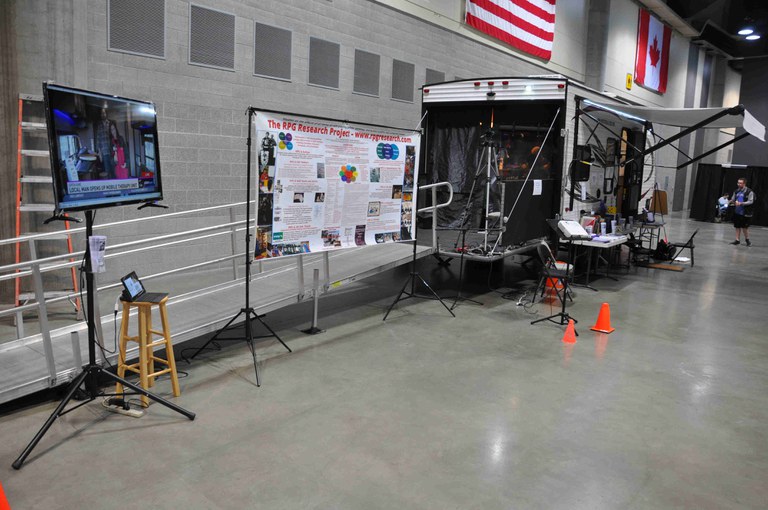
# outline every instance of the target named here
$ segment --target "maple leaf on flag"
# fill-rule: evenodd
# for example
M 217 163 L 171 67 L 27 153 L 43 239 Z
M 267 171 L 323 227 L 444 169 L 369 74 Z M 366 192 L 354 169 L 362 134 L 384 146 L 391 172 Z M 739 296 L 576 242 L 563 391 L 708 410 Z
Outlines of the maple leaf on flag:
M 656 67 L 658 62 L 660 58 L 660 52 L 658 47 L 657 38 L 654 36 L 653 45 L 649 47 L 648 51 L 650 62 L 652 66 Z

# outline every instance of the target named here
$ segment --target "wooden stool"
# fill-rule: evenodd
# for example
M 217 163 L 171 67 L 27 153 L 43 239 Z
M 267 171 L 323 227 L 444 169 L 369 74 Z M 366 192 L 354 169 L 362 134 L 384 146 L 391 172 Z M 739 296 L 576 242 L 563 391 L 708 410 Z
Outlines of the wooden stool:
M 123 378 L 127 369 L 140 375 L 140 387 L 147 389 L 153 386 L 155 378 L 166 373 L 170 373 L 173 393 L 176 397 L 180 396 L 180 392 L 176 368 L 166 310 L 167 296 L 158 303 L 136 301 L 136 302 L 121 301 L 123 306 L 119 351 L 118 376 Z M 131 340 L 139 343 L 139 362 L 132 364 L 126 364 L 126 356 L 127 344 Z M 130 312 L 133 307 L 138 308 L 138 336 L 128 336 L 128 332 Z M 158 306 L 163 329 L 163 331 L 152 330 L 152 306 Z M 163 359 L 154 355 L 154 348 L 158 346 L 165 346 L 167 359 Z M 155 362 L 163 364 L 167 367 L 155 372 Z M 118 395 L 123 393 L 123 386 L 118 383 L 115 391 Z M 149 403 L 148 397 L 142 395 L 141 399 L 145 408 Z M 153 335 L 159 335 L 163 339 L 153 340 Z

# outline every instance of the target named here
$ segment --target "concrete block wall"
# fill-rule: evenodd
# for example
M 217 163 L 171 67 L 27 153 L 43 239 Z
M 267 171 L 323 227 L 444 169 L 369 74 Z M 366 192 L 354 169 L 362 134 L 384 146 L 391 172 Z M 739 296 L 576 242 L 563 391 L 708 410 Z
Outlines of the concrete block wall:
M 164 60 L 107 50 L 107 2 L 103 0 L 31 0 L 15 2 L 18 34 L 19 92 L 39 94 L 44 80 L 102 92 L 153 101 L 157 105 L 160 136 L 160 155 L 165 197 L 171 212 L 246 200 L 246 110 L 248 106 L 404 127 L 416 127 L 420 118 L 419 92 L 414 90 L 414 103 L 391 100 L 392 59 L 408 61 L 416 65 L 416 89 L 424 82 L 427 67 L 445 72 L 446 77 L 543 74 L 542 68 L 374 2 L 346 0 L 280 1 L 256 1 L 206 0 L 198 5 L 235 14 L 235 72 L 195 66 L 188 63 L 189 1 L 166 0 L 166 55 Z M 292 31 L 292 73 L 290 82 L 253 76 L 254 20 Z M 224 237 L 183 250 L 164 249 L 147 256 L 128 257 L 111 262 L 103 281 L 118 277 L 131 268 L 141 267 L 144 274 L 227 255 L 231 241 Z M 341 44 L 340 90 L 333 90 L 307 85 L 309 37 L 317 37 Z M 228 212 L 203 217 L 142 224 L 137 227 L 113 229 L 106 232 L 110 246 L 144 236 L 228 221 Z M 355 48 L 381 55 L 380 97 L 370 97 L 352 93 Z M 159 214 L 163 211 L 122 207 L 98 211 L 97 224 Z
M 420 118 L 419 92 L 414 90 L 414 103 L 391 100 L 392 62 L 395 58 L 415 64 L 416 88 L 423 84 L 427 68 L 444 72 L 447 79 L 487 76 L 509 76 L 563 72 L 576 79 L 583 79 L 586 64 L 585 42 L 585 2 L 559 8 L 558 31 L 574 42 L 555 52 L 560 60 L 549 64 L 515 56 L 487 42 L 384 4 L 370 0 L 199 0 L 198 5 L 235 14 L 235 72 L 189 65 L 189 0 L 166 0 L 166 54 L 164 60 L 107 50 L 107 0 L 14 0 L 18 38 L 19 92 L 39 93 L 41 81 L 52 79 L 58 83 L 152 101 L 157 104 L 160 135 L 160 154 L 166 199 L 171 213 L 246 199 L 246 111 L 247 106 L 404 127 L 416 127 Z M 291 81 L 283 81 L 253 76 L 254 20 L 292 31 Z M 307 84 L 309 37 L 316 37 L 340 44 L 340 85 L 337 91 Z M 149 272 L 221 256 L 228 242 L 196 245 L 194 250 L 162 251 L 141 261 Z M 372 97 L 352 93 L 355 49 L 381 54 L 380 97 Z M 147 228 L 161 234 L 179 228 L 192 228 L 216 221 L 228 221 L 223 212 L 209 217 L 142 225 L 142 234 Z M 99 211 L 97 223 L 161 214 L 165 211 L 121 207 Z M 106 232 L 112 244 L 133 238 L 138 233 L 128 228 Z M 113 264 L 109 271 L 116 277 L 138 264 L 129 260 Z M 622 8 L 634 14 L 627 24 L 635 24 L 636 8 L 629 0 L 622 0 Z

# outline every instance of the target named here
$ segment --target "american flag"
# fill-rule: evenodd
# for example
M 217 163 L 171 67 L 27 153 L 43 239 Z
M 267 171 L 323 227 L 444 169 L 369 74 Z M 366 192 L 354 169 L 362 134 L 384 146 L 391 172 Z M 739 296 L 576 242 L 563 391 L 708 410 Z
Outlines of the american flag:
M 554 35 L 555 13 L 555 6 L 556 0 L 466 0 L 466 23 L 471 26 L 524 52 L 546 60 L 551 58 Z

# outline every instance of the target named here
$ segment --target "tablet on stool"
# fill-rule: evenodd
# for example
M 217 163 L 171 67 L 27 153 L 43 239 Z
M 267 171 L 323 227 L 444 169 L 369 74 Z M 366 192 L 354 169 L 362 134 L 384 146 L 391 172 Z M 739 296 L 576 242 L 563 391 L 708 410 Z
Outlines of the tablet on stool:
M 121 299 L 124 301 L 133 302 L 143 302 L 158 303 L 169 295 L 166 293 L 147 293 L 143 285 L 135 271 L 132 272 L 120 279 L 124 288 Z

